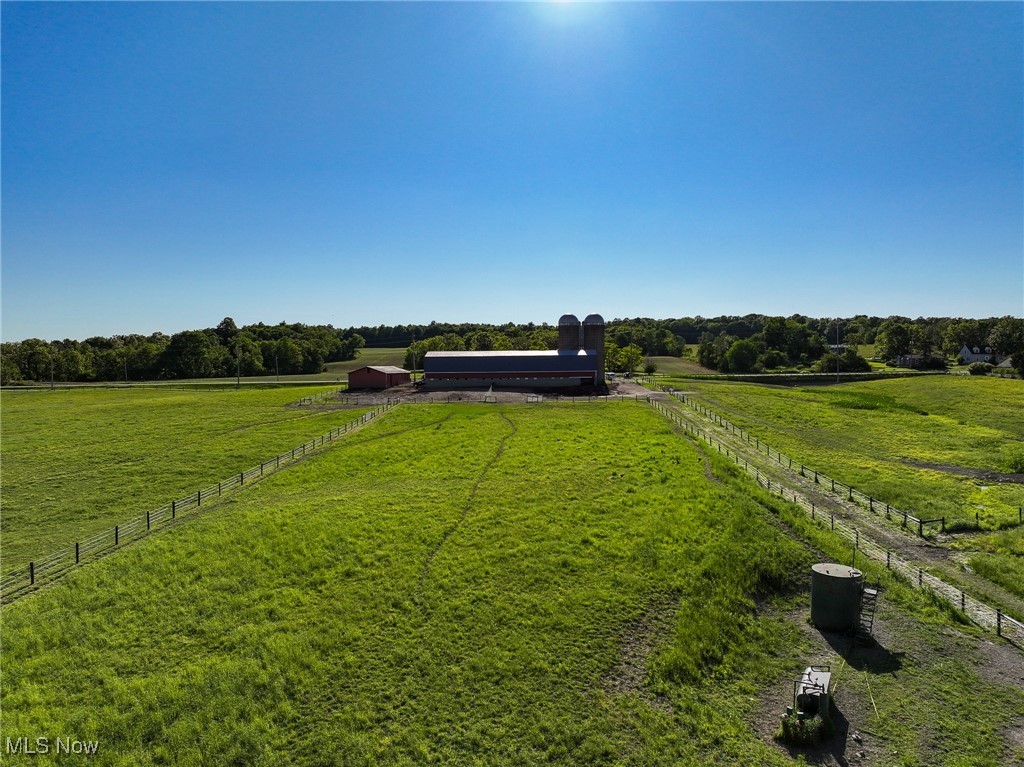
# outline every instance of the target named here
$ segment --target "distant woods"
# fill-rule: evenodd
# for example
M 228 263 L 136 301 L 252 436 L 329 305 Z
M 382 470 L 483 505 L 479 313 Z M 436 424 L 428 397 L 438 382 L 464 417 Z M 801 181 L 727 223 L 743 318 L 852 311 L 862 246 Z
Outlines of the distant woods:
M 421 368 L 424 354 L 429 351 L 557 349 L 557 327 L 547 324 L 504 324 L 444 323 L 346 328 L 298 324 L 237 326 L 227 317 L 217 327 L 174 334 L 131 335 L 47 342 L 36 338 L 1 345 L 2 383 L 51 380 L 60 381 L 101 381 L 220 377 L 233 375 L 314 374 L 323 371 L 325 363 L 354 359 L 360 347 L 406 348 L 405 366 Z M 1024 320 L 1012 317 L 980 319 L 887 317 L 811 318 L 800 315 L 784 317 L 755 315 L 664 319 L 636 318 L 614 319 L 608 323 L 606 355 L 608 370 L 636 370 L 648 356 L 683 356 L 689 346 L 693 358 L 706 368 L 733 373 L 756 372 L 788 368 L 855 372 L 869 367 L 855 347 L 874 344 L 874 357 L 889 361 L 911 354 L 944 367 L 945 359 L 956 360 L 962 347 L 991 347 L 996 356 L 1011 356 L 1024 368 Z
M 723 372 L 746 373 L 793 367 L 821 372 L 859 372 L 869 370 L 871 365 L 857 352 L 857 346 L 874 345 L 874 358 L 886 362 L 902 361 L 907 366 L 923 368 L 945 368 L 950 360 L 957 361 L 964 345 L 970 350 L 991 348 L 993 358 L 1013 355 L 1018 374 L 1024 364 L 1024 320 L 1010 316 L 986 319 L 889 317 L 885 319 L 861 315 L 851 318 L 812 319 L 796 315 L 788 318 L 754 316 L 740 318 L 719 318 L 700 333 L 696 358 L 702 366 Z
M 33 381 L 85 382 L 90 381 L 127 381 L 208 378 L 231 376 L 314 374 L 323 371 L 326 362 L 352 360 L 364 341 L 359 335 L 327 326 L 282 323 L 269 326 L 262 323 L 239 328 L 229 316 L 215 328 L 183 331 L 169 336 L 159 332 L 146 336 L 134 334 L 48 342 L 38 339 L 3 344 L 0 353 L 3 384 Z

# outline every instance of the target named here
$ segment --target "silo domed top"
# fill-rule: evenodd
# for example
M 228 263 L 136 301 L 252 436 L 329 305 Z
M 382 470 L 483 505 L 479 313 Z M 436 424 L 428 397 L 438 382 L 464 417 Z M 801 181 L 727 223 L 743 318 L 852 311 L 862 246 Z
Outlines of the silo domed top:
M 558 320 L 558 325 L 579 325 L 580 323 L 578 319 L 575 315 L 566 313 Z
M 604 325 L 605 322 L 602 316 L 596 313 L 592 313 L 583 320 L 583 324 L 588 325 Z

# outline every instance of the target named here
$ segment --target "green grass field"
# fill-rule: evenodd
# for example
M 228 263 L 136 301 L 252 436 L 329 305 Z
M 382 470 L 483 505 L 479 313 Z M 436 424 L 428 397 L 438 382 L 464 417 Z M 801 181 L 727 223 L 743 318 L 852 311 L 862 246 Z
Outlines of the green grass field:
M 692 392 L 723 415 L 786 454 L 855 487 L 921 517 L 945 516 L 973 520 L 976 510 L 991 525 L 1017 518 L 1017 508 L 1024 504 L 1024 484 L 999 484 L 954 472 L 961 470 L 1011 472 L 1024 460 L 1024 383 L 1006 379 L 946 376 L 876 381 L 800 389 L 740 383 L 679 380 L 674 385 Z
M 404 406 L 327 450 L 190 520 L 75 572 L 64 581 L 3 608 L 3 734 L 57 734 L 100 741 L 99 757 L 62 759 L 61 764 L 445 765 L 792 765 L 759 727 L 765 696 L 772 696 L 768 727 L 778 720 L 786 690 L 813 650 L 792 609 L 806 615 L 807 570 L 817 555 L 792 530 L 809 535 L 814 547 L 838 556 L 838 545 L 712 456 L 719 479 L 709 479 L 699 453 L 645 405 L 631 402 L 581 406 Z M 967 650 L 936 658 L 950 626 L 948 612 L 894 583 L 889 597 L 912 611 L 892 621 L 892 646 L 885 670 L 852 660 L 842 673 L 848 717 L 877 703 L 871 726 L 885 740 L 884 765 L 1000 765 L 1011 751 L 1001 733 L 1024 714 L 1022 691 L 979 674 Z M 57 764 L 38 755 L 10 763 Z
M 656 365 L 658 376 L 688 375 L 700 375 L 717 374 L 718 371 L 702 367 L 696 362 L 691 359 L 671 356 L 654 356 L 649 359 Z
M 947 517 L 952 529 L 970 529 L 979 518 L 983 531 L 1016 526 L 1024 499 L 1024 485 L 956 472 L 1020 472 L 1024 466 L 1024 383 L 1016 380 L 965 376 L 931 376 L 801 389 L 726 382 L 702 382 L 680 379 L 674 385 L 692 392 L 725 417 L 787 455 L 879 499 L 922 518 Z M 974 553 L 969 563 L 974 569 L 1022 597 L 1024 590 L 1024 529 L 1018 528 L 969 538 L 954 545 Z
M 346 422 L 365 410 L 327 411 L 286 406 L 325 387 L 308 387 L 249 391 L 175 391 L 156 389 L 5 392 L 0 396 L 2 476 L 1 566 L 5 571 L 192 491 L 209 485 Z

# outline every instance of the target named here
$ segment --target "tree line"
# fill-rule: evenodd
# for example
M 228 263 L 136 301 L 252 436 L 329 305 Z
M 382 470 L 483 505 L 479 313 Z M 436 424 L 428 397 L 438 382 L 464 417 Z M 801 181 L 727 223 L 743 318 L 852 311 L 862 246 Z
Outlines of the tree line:
M 182 331 L 168 336 L 159 332 L 146 336 L 136 334 L 92 337 L 82 340 L 45 341 L 35 338 L 0 346 L 0 376 L 4 385 L 21 382 L 57 381 L 61 382 L 126 381 L 208 378 L 238 375 L 250 376 L 273 374 L 314 374 L 323 371 L 326 362 L 352 360 L 365 341 L 357 334 L 330 326 L 280 323 L 276 325 L 254 324 L 239 328 L 231 317 L 226 317 L 214 328 Z
M 867 317 L 862 315 L 853 318 L 816 320 L 799 317 L 742 318 L 742 322 L 730 322 L 716 332 L 705 330 L 700 337 L 697 356 L 701 365 L 724 372 L 757 372 L 789 366 L 804 367 L 821 372 L 860 372 L 870 369 L 868 362 L 855 351 L 858 345 L 875 344 L 875 358 L 892 362 L 902 357 L 913 356 L 912 366 L 923 368 L 945 368 L 948 360 L 958 360 L 963 347 L 983 349 L 991 348 L 994 356 L 1013 357 L 1013 364 L 1018 374 L 1024 375 L 1024 319 L 1008 316 L 983 319 L 946 318 Z
M 242 375 L 318 373 L 327 362 L 353 359 L 361 346 L 406 348 L 405 367 L 420 367 L 426 351 L 557 349 L 557 326 L 546 324 L 441 323 L 367 326 L 337 329 L 329 325 L 257 324 L 238 328 L 229 316 L 216 327 L 173 334 L 130 335 L 46 342 L 37 338 L 1 345 L 2 383 L 27 381 L 147 380 Z M 670 318 L 615 318 L 606 324 L 606 360 L 609 371 L 636 370 L 647 356 L 682 356 L 689 345 L 696 345 L 696 358 L 703 366 L 725 372 L 754 372 L 791 366 L 805 369 L 859 371 L 869 367 L 854 347 L 874 343 L 876 357 L 888 361 L 907 354 L 955 360 L 961 348 L 990 347 L 1000 356 L 1013 356 L 1017 371 L 1024 376 L 1024 319 L 1007 316 L 982 319 L 854 316 L 849 318 L 813 318 L 797 314 L 787 317 L 752 314 L 741 316 Z

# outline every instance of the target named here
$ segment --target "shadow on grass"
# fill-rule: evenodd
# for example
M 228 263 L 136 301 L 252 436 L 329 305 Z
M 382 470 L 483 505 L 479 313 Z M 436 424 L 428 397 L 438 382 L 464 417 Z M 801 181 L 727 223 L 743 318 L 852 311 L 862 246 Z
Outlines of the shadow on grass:
M 859 641 L 848 633 L 818 630 L 822 637 L 837 653 L 843 657 L 851 668 L 873 674 L 891 674 L 901 669 L 905 652 L 893 652 L 873 638 Z

